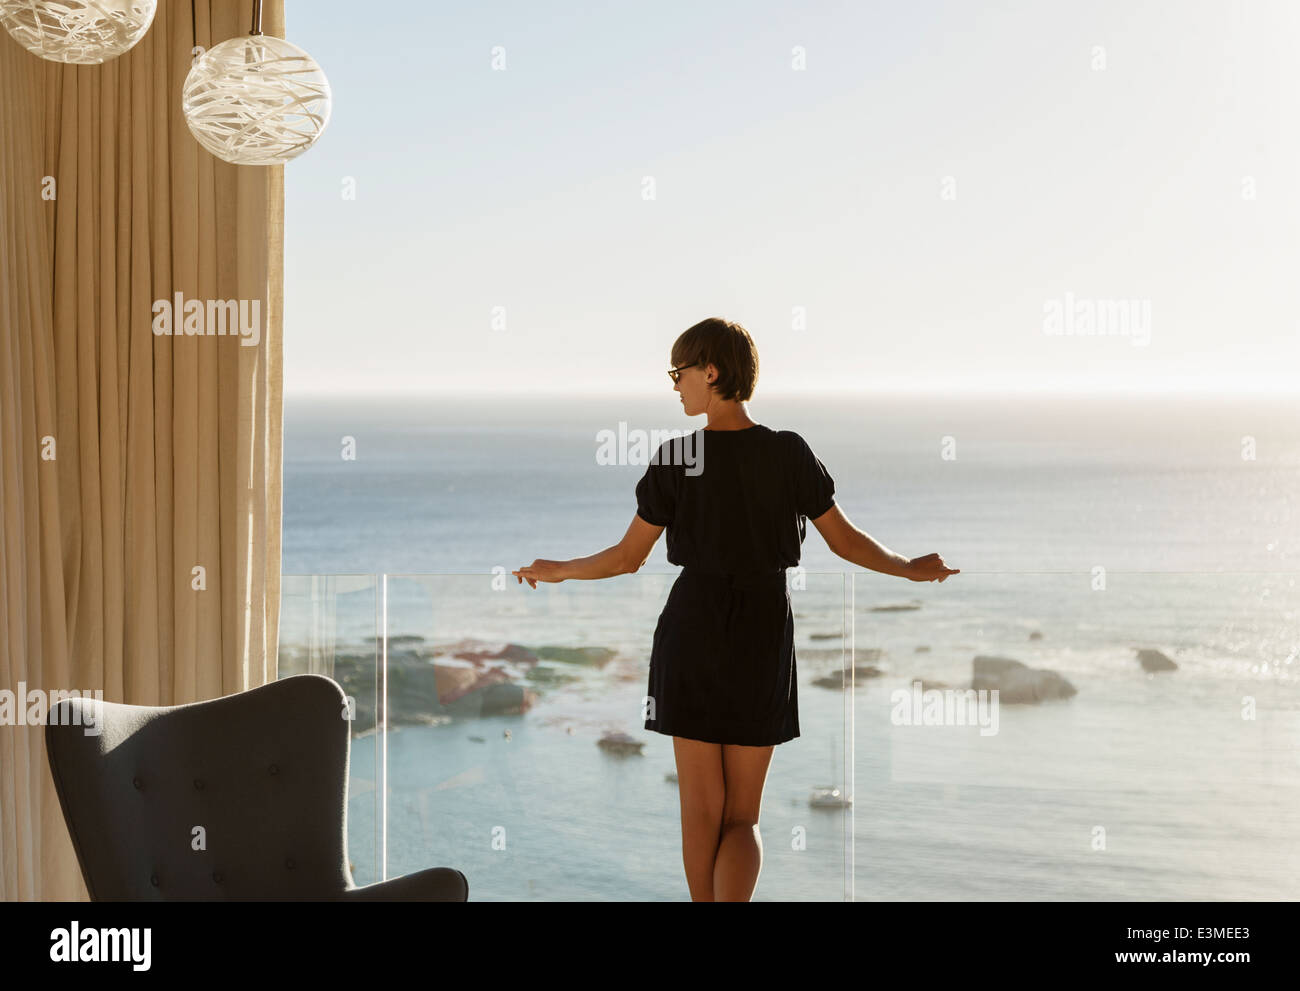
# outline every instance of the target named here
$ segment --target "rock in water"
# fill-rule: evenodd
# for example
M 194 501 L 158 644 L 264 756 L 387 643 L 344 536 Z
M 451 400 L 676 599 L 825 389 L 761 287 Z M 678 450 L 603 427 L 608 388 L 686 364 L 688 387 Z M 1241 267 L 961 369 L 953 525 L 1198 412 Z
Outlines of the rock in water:
M 813 684 L 822 687 L 833 689 L 842 689 L 848 687 L 847 672 L 835 672 L 835 673 L 813 679 Z M 872 665 L 858 665 L 853 668 L 854 681 L 864 680 L 869 678 L 880 677 L 884 672 Z
M 976 656 L 973 661 L 973 674 L 971 688 L 977 690 L 999 690 L 999 702 L 1009 704 L 1035 703 L 1047 700 L 1068 698 L 1078 693 L 1076 688 L 1058 673 L 1047 669 L 1033 669 L 1014 659 L 986 656 Z
M 467 638 L 453 643 L 437 645 L 434 649 L 436 655 L 449 655 L 456 658 L 473 662 L 496 660 L 511 662 L 522 667 L 528 667 L 537 664 L 538 655 L 524 646 L 512 643 L 486 641 L 474 638 Z
M 530 670 L 527 676 L 530 681 L 540 684 L 551 685 L 559 685 L 579 680 L 580 676 L 571 672 L 561 670 L 554 666 L 538 664 Z
M 1178 670 L 1175 662 L 1160 651 L 1155 649 L 1137 649 L 1138 660 L 1145 671 L 1152 672 Z
M 602 667 L 618 653 L 612 648 L 590 646 L 586 647 L 542 646 L 536 649 L 536 656 L 542 660 L 557 661 L 596 667 Z
M 640 754 L 645 745 L 644 741 L 639 741 L 627 733 L 621 732 L 606 732 L 597 742 L 601 748 L 620 754 Z
M 536 700 L 536 693 L 518 684 L 490 684 L 482 693 L 479 715 L 511 715 L 523 713 L 528 710 Z

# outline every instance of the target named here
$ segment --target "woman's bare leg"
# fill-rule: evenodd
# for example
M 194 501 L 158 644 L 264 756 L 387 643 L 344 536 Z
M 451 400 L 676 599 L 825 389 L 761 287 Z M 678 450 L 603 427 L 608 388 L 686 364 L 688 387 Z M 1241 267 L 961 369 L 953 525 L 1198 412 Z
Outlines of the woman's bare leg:
M 714 863 L 719 843 L 724 803 L 724 784 L 721 745 L 673 736 L 680 799 L 683 861 L 692 901 L 714 901 Z
M 762 845 L 759 830 L 759 814 L 764 786 L 774 746 L 756 747 L 726 744 L 721 746 L 725 794 L 722 815 L 721 834 L 713 871 L 713 901 L 750 901 L 762 866 Z

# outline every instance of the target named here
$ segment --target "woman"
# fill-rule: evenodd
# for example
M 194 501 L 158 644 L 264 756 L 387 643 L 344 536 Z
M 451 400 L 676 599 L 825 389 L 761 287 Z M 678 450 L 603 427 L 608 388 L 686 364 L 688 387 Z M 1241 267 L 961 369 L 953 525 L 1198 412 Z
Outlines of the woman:
M 750 335 L 735 322 L 710 317 L 689 329 L 672 345 L 670 374 L 687 416 L 707 415 L 707 425 L 690 437 L 670 440 L 661 447 L 636 487 L 638 511 L 621 542 L 594 555 L 568 561 L 538 560 L 511 573 L 529 583 L 601 578 L 638 571 L 666 526 L 669 562 L 683 566 L 655 629 L 644 728 L 672 736 L 678 773 L 685 872 L 692 901 L 750 900 L 762 865 L 759 807 L 774 746 L 799 736 L 793 620 L 784 569 L 798 565 L 806 518 L 811 519 L 834 553 L 860 567 L 917 581 L 943 581 L 960 570 L 948 568 L 937 553 L 907 561 L 856 528 L 833 501 L 834 481 L 800 435 L 753 422 L 746 406 L 758 379 L 758 356 Z

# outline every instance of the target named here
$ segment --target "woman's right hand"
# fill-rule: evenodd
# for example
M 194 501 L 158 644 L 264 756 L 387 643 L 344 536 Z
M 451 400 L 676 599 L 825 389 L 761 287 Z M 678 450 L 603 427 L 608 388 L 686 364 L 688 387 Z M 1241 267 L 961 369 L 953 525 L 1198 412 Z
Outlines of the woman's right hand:
M 909 560 L 903 576 L 910 580 L 919 582 L 936 581 L 943 582 L 949 575 L 960 573 L 960 569 L 951 569 L 947 567 L 938 553 L 933 553 Z
M 511 572 L 521 584 L 525 579 L 534 590 L 538 581 L 549 582 L 559 582 L 565 580 L 564 566 L 566 562 L 544 559 L 537 559 L 532 564 Z

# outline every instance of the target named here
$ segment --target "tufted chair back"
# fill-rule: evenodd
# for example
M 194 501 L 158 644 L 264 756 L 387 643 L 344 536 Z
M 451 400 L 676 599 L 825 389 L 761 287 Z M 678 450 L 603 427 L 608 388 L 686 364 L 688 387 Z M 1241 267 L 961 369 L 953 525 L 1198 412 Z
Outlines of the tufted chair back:
M 425 873 L 421 892 L 393 881 L 356 889 L 346 861 L 346 800 L 350 735 L 345 693 L 335 681 L 321 675 L 298 675 L 227 697 L 179 706 L 152 707 L 67 698 L 52 706 L 45 733 L 51 772 L 90 896 L 95 901 L 176 900 L 335 900 L 362 893 L 356 900 L 383 900 L 385 885 L 396 885 L 389 897 L 416 900 L 466 900 L 467 886 L 461 872 L 441 867 Z

